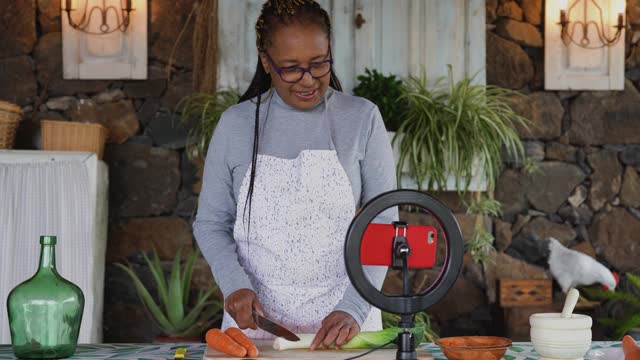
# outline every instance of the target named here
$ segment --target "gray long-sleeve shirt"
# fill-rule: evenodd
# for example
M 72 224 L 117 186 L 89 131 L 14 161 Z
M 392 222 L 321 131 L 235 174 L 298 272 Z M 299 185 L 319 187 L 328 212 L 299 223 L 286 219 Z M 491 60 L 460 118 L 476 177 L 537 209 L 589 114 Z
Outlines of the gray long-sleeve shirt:
M 333 142 L 339 159 L 349 178 L 357 209 L 379 194 L 396 188 L 395 167 L 390 142 L 378 108 L 368 100 L 339 92 L 329 88 L 326 96 L 327 108 L 324 101 L 309 110 L 304 111 L 289 107 L 274 90 L 271 101 L 263 95 L 260 110 L 260 131 L 259 154 L 294 160 L 302 150 L 329 150 Z M 205 165 L 203 183 L 196 220 L 194 224 L 194 234 L 202 251 L 225 298 L 235 291 L 244 288 L 254 289 L 250 279 L 239 262 L 233 232 L 236 215 L 236 206 L 241 183 L 251 163 L 254 133 L 256 99 L 233 106 L 223 113 L 210 144 Z M 371 306 L 349 285 L 342 299 L 334 309 L 349 313 L 361 326 L 369 312 Z M 385 267 L 365 267 L 365 273 L 374 286 L 381 288 L 386 272 Z M 374 221 L 389 223 L 397 219 L 397 209 L 391 208 L 378 216 Z

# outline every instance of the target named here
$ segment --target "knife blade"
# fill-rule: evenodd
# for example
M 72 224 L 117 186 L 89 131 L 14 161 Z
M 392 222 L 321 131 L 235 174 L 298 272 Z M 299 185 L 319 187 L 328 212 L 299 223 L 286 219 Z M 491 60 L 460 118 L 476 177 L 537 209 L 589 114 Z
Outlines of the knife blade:
M 266 318 L 258 313 L 254 309 L 253 314 L 257 326 L 267 332 L 280 337 L 284 338 L 289 341 L 298 341 L 301 339 L 289 330 L 282 326 Z

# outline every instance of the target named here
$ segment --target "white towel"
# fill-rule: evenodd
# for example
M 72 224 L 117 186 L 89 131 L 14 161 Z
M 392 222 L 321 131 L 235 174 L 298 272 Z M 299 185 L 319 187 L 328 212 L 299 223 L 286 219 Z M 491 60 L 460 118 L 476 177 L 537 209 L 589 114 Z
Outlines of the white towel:
M 34 274 L 38 266 L 40 250 L 39 237 L 43 235 L 57 235 L 56 263 L 59 274 L 80 287 L 84 293 L 85 303 L 79 339 L 79 343 L 95 343 L 101 341 L 101 329 L 104 262 L 104 244 L 96 243 L 96 195 L 90 184 L 90 175 L 84 162 L 76 160 L 45 162 L 0 164 L 0 298 L 3 302 L 0 312 L 0 343 L 10 343 L 6 300 L 11 289 Z

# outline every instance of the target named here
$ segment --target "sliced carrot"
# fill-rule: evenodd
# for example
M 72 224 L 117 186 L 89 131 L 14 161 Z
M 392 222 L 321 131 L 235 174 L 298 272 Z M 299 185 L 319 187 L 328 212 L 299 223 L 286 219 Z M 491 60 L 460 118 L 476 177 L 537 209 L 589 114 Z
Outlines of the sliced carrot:
M 224 331 L 228 335 L 239 344 L 244 347 L 247 351 L 246 356 L 253 358 L 258 356 L 259 352 L 256 346 L 246 334 L 238 328 L 231 327 Z
M 236 357 L 243 357 L 247 354 L 247 350 L 235 341 L 221 330 L 216 328 L 207 331 L 205 338 L 208 345 L 217 350 L 229 355 Z

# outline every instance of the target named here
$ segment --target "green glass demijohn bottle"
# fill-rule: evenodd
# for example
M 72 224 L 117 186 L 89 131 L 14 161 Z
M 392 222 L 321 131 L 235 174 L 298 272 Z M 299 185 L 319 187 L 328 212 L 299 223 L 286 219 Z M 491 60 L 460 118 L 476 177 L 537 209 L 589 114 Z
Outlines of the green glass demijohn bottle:
M 75 352 L 81 323 L 84 305 L 84 296 L 80 288 L 59 275 L 56 269 L 55 258 L 55 252 L 56 236 L 41 236 L 40 240 L 41 248 L 39 267 L 35 275 L 29 279 L 15 287 L 10 293 L 7 300 L 8 314 L 13 351 L 17 357 L 29 359 L 49 359 L 70 357 Z

